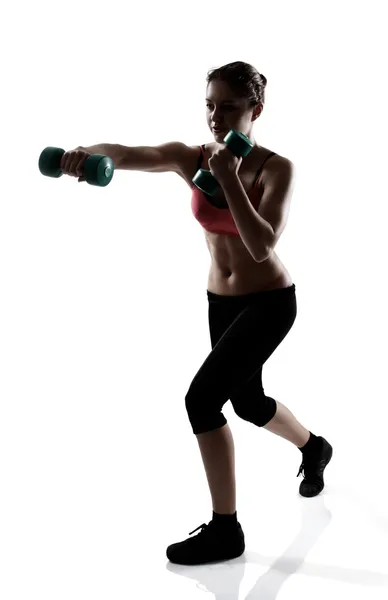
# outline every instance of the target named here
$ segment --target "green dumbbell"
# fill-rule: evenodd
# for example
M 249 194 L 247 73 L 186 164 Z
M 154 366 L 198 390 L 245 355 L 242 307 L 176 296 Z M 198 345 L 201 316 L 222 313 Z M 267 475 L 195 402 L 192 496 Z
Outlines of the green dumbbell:
M 253 144 L 246 135 L 233 129 L 232 128 L 223 140 L 230 151 L 238 158 L 247 156 L 251 151 L 253 147 Z M 215 178 L 209 170 L 199 169 L 192 180 L 195 185 L 205 193 L 211 196 L 215 196 L 220 186 Z
M 99 154 L 93 154 L 86 159 L 83 168 L 83 176 L 86 182 L 92 185 L 103 187 L 109 184 L 114 174 L 114 164 L 111 158 L 107 156 Z M 42 152 L 39 159 L 39 169 L 42 174 L 49 177 L 58 178 L 62 176 L 63 172 L 60 166 L 61 160 L 65 150 L 54 147 L 47 147 Z

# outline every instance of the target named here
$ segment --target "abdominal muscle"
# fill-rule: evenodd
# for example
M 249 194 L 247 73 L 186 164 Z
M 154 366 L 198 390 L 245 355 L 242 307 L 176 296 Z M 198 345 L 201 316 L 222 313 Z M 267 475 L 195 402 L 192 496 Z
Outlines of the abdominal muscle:
M 259 264 L 254 260 L 239 237 L 212 233 L 205 231 L 205 238 L 211 257 L 211 264 L 208 279 L 208 291 L 220 295 L 233 296 L 288 287 L 293 283 L 291 276 L 274 251 L 272 251 L 268 259 Z

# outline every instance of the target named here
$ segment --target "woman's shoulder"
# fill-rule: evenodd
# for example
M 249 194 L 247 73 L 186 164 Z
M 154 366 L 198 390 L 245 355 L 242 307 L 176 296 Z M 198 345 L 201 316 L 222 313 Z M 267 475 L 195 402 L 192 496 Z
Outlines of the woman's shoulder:
M 258 163 L 265 162 L 267 168 L 271 168 L 275 169 L 281 166 L 286 168 L 289 167 L 293 167 L 293 162 L 287 157 L 274 150 L 269 149 L 259 145 L 256 157 Z

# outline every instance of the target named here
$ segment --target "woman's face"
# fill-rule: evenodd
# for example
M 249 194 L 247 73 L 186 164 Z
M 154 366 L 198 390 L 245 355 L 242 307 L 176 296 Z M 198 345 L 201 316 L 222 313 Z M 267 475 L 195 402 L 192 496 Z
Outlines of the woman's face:
M 253 126 L 252 117 L 253 109 L 248 108 L 246 99 L 236 96 L 232 91 L 226 82 L 216 80 L 209 83 L 206 92 L 206 113 L 207 123 L 216 141 L 222 143 L 223 139 L 231 129 L 235 129 L 248 136 L 250 135 Z M 220 131 L 214 131 L 214 128 L 220 128 Z

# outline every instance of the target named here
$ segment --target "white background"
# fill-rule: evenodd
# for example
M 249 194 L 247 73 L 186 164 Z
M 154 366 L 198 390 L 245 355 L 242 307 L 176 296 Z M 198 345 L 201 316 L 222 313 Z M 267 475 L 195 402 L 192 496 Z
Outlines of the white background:
M 315 563 L 362 566 L 377 543 L 366 531 L 357 536 L 358 506 L 368 497 L 370 518 L 383 514 L 380 541 L 387 557 L 387 312 L 386 167 L 387 161 L 386 2 L 182 2 L 41 2 L 8 4 L 1 22 L 2 90 L 1 101 L 0 324 L 0 479 L 1 597 L 5 600 L 27 599 L 148 598 L 161 596 L 195 598 L 202 594 L 193 580 L 166 572 L 165 548 L 211 517 L 211 503 L 197 442 L 187 417 L 184 398 L 193 377 L 210 351 L 206 289 L 210 259 L 201 227 L 190 211 L 190 189 L 177 175 L 116 171 L 110 186 L 98 188 L 69 177 L 45 178 L 38 171 L 39 152 L 49 145 L 70 149 L 104 142 L 153 146 L 176 139 L 191 145 L 213 141 L 204 117 L 207 70 L 239 59 L 253 64 L 268 80 L 264 110 L 253 130 L 258 143 L 293 160 L 298 177 L 288 223 L 276 250 L 296 284 L 298 315 L 294 327 L 264 368 L 265 393 L 283 402 L 309 430 L 328 439 L 336 452 L 326 475 L 327 495 L 348 486 L 354 491 L 344 513 L 355 515 L 342 530 L 328 531 Z M 300 453 L 287 442 L 236 417 L 229 401 L 223 409 L 235 437 L 238 517 L 249 536 L 248 518 L 270 506 L 266 519 L 279 532 L 279 514 L 286 513 L 287 495 L 297 496 Z M 349 581 L 330 582 L 302 577 L 297 586 L 290 578 L 278 597 L 325 598 L 328 593 L 349 593 Z M 270 530 L 264 544 L 259 530 L 261 551 L 276 557 L 283 549 Z M 381 587 L 359 587 L 352 584 L 352 597 L 384 598 Z

